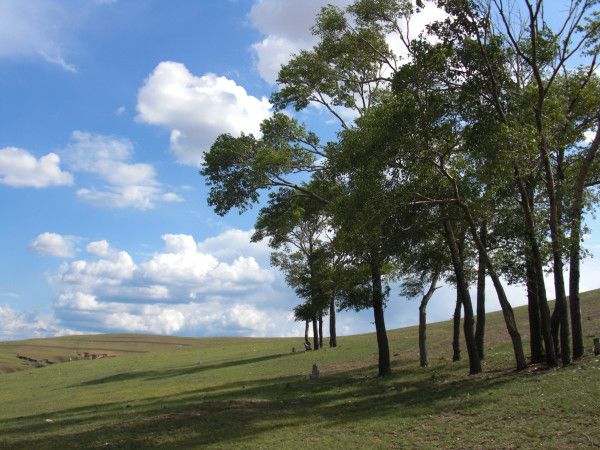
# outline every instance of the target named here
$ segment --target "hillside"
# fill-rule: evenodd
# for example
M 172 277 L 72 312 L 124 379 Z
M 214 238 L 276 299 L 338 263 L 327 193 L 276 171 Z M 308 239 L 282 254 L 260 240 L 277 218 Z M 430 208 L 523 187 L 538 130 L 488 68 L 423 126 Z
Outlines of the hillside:
M 143 447 L 283 448 L 323 447 L 496 447 L 591 447 L 600 445 L 600 361 L 590 353 L 591 337 L 600 334 L 600 289 L 581 295 L 587 351 L 583 360 L 566 369 L 514 371 L 510 343 L 500 313 L 488 314 L 487 351 L 483 374 L 469 377 L 465 351 L 462 362 L 451 363 L 451 322 L 440 322 L 428 326 L 428 344 L 432 368 L 418 368 L 417 327 L 394 330 L 389 333 L 395 374 L 387 379 L 376 379 L 376 338 L 371 334 L 341 337 L 338 348 L 301 353 L 302 338 L 270 339 L 223 338 L 199 339 L 133 335 L 102 335 L 67 337 L 0 343 L 0 371 L 11 372 L 0 375 L 0 447 L 22 448 Z M 516 308 L 521 334 L 527 338 L 526 308 Z M 318 364 L 322 376 L 315 382 L 308 377 L 313 361 Z M 84 359 L 84 354 L 105 356 L 95 360 Z

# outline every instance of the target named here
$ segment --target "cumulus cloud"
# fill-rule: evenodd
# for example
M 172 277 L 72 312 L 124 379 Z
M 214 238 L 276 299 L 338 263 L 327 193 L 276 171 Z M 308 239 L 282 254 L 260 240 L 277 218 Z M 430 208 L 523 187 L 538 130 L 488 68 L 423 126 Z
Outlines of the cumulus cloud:
M 56 186 L 71 185 L 73 182 L 73 176 L 68 172 L 61 170 L 60 165 L 60 157 L 54 153 L 50 153 L 38 159 L 26 150 L 13 147 L 0 148 L 0 183 L 10 186 L 20 188 L 31 187 L 38 188 L 42 188 L 50 186 Z
M 221 235 L 198 242 L 191 235 L 167 234 L 162 236 L 164 249 L 136 262 L 127 251 L 114 249 L 107 240 L 92 241 L 85 247 L 88 257 L 61 264 L 51 281 L 58 294 L 54 306 L 57 320 L 67 328 L 97 331 L 123 331 L 177 334 L 212 335 L 250 335 L 285 334 L 294 320 L 289 314 L 295 298 L 288 292 L 281 292 L 280 278 L 268 267 L 268 249 L 264 244 L 248 242 L 252 231 L 228 230 Z
M 161 62 L 148 77 L 138 92 L 137 107 L 137 121 L 162 127 L 170 131 L 170 146 L 178 161 L 183 164 L 198 165 L 202 162 L 203 156 L 218 135 L 224 133 L 238 135 L 242 132 L 258 134 L 261 121 L 270 115 L 270 105 L 268 100 L 264 97 L 260 99 L 248 94 L 246 90 L 228 78 L 209 73 L 202 76 L 193 75 L 183 64 L 172 62 Z
M 56 233 L 44 232 L 33 239 L 29 245 L 29 248 L 36 253 L 41 255 L 62 258 L 71 258 L 74 254 L 76 242 L 76 238 L 72 236 L 64 236 Z
M 96 134 L 80 131 L 74 131 L 69 142 L 64 151 L 65 158 L 72 170 L 92 174 L 105 184 L 100 188 L 81 188 L 76 191 L 77 196 L 86 201 L 100 206 L 122 208 L 131 207 L 143 210 L 153 208 L 157 202 L 162 201 L 167 202 L 182 201 L 182 198 L 173 193 L 165 193 L 163 187 L 156 179 L 156 173 L 152 165 L 145 163 L 138 163 L 130 162 L 134 154 L 134 147 L 132 142 L 126 138 Z
M 189 235 L 178 235 L 169 234 L 161 236 L 165 243 L 165 251 L 154 255 L 150 260 L 142 264 L 144 278 L 160 284 L 182 287 L 186 287 L 188 298 L 195 298 L 200 294 L 246 291 L 259 284 L 272 282 L 274 277 L 269 271 L 262 269 L 253 257 L 239 256 L 231 263 L 219 261 L 214 255 L 200 251 L 193 237 Z
M 74 334 L 80 334 L 77 331 L 66 328 L 60 327 L 54 317 L 50 316 L 46 316 L 34 313 L 14 310 L 10 305 L 0 305 L 0 341 L 30 338 L 38 338 L 50 336 L 54 336 Z
M 269 265 L 270 250 L 266 241 L 255 243 L 249 243 L 254 230 L 249 230 L 229 229 L 216 236 L 208 238 L 198 244 L 198 249 L 203 252 L 208 253 L 220 259 L 228 261 L 232 261 L 241 256 L 252 257 L 256 260 L 265 265 Z
M 75 261 L 63 262 L 50 280 L 57 294 L 54 304 L 54 316 L 44 317 L 15 311 L 9 307 L 0 308 L 0 338 L 15 338 L 71 333 L 75 330 L 89 332 L 135 332 L 206 336 L 230 335 L 245 336 L 268 336 L 301 335 L 302 324 L 294 323 L 291 309 L 299 301 L 278 275 L 268 267 L 269 249 L 262 243 L 249 243 L 252 230 L 227 230 L 221 234 L 198 242 L 193 236 L 180 234 L 163 235 L 164 249 L 136 261 L 127 251 L 116 249 L 106 240 L 92 241 L 86 247 L 87 256 Z M 386 311 L 386 320 L 391 327 L 414 325 L 418 317 L 418 300 L 399 299 L 397 287 L 393 287 Z M 453 287 L 444 283 L 432 299 L 428 313 L 430 321 L 447 320 L 452 316 L 456 295 Z M 338 316 L 338 335 L 372 331 L 372 311 L 366 310 L 359 313 L 343 313 Z M 599 271 L 596 260 L 587 260 L 582 266 L 581 290 L 595 289 L 595 274 Z M 504 286 L 513 306 L 526 304 L 525 290 L 523 286 Z M 493 286 L 487 281 L 488 311 L 499 309 Z M 546 279 L 549 298 L 553 297 L 552 278 L 549 274 Z
M 317 42 L 310 30 L 320 9 L 329 4 L 343 8 L 350 4 L 352 0 L 309 0 L 301 2 L 293 0 L 258 0 L 251 9 L 249 16 L 251 24 L 265 36 L 261 41 L 254 43 L 252 47 L 256 60 L 256 68 L 261 77 L 269 84 L 275 84 L 280 67 L 289 61 L 292 55 L 303 49 L 309 49 Z M 436 7 L 433 2 L 425 2 L 425 7 L 411 18 L 410 29 L 410 38 L 415 38 L 428 24 L 446 17 L 444 11 Z M 391 49 L 403 57 L 407 56 L 400 38 L 391 34 L 387 39 Z M 405 24 L 401 23 L 401 28 L 405 30 Z
M 89 243 L 86 247 L 86 252 L 92 256 L 105 257 L 111 253 L 111 249 L 109 244 L 105 239 L 100 241 L 94 241 Z
M 61 281 L 84 288 L 87 290 L 92 290 L 98 286 L 109 286 L 120 285 L 125 281 L 132 278 L 137 267 L 130 255 L 124 251 L 119 251 L 109 255 L 105 258 L 94 261 L 78 260 L 72 262 L 61 266 L 60 271 Z
M 210 248 L 211 244 L 197 244 L 193 236 L 180 234 L 167 234 L 162 236 L 164 243 L 164 251 L 155 253 L 145 261 L 136 263 L 128 252 L 112 248 L 106 240 L 90 242 L 86 248 L 87 254 L 96 259 L 81 259 L 60 265 L 57 279 L 66 292 L 82 292 L 88 294 L 97 294 L 101 293 L 107 297 L 125 297 L 137 290 L 138 294 L 133 297 L 144 299 L 142 293 L 150 298 L 158 298 L 175 302 L 186 302 L 203 294 L 220 295 L 226 292 L 250 292 L 258 286 L 271 283 L 274 279 L 273 273 L 260 265 L 253 256 L 238 255 L 232 259 L 224 259 L 201 250 L 203 248 Z M 244 247 L 249 248 L 260 244 L 252 244 L 247 240 Z M 232 247 L 241 248 L 241 243 L 232 242 Z M 260 254 L 263 250 L 254 250 L 255 254 Z
M 348 0 L 311 0 L 300 2 L 293 0 L 258 0 L 252 8 L 249 14 L 251 24 L 265 36 L 261 41 L 253 44 L 252 48 L 256 57 L 256 67 L 261 77 L 270 84 L 274 84 L 281 65 L 288 62 L 292 54 L 311 47 L 315 44 L 316 40 L 310 31 L 316 16 L 320 9 L 328 4 L 344 7 L 352 2 Z
M 176 203 L 180 203 L 185 201 L 183 197 L 182 198 L 179 194 L 172 192 L 167 192 L 162 195 L 161 198 L 164 202 Z

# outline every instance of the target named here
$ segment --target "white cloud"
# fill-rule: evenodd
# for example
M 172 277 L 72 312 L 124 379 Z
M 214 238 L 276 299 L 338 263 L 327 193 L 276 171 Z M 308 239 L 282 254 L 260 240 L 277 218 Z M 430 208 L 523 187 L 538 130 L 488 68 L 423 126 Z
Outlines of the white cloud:
M 0 306 L 0 341 L 5 340 L 13 340 L 29 338 L 37 338 L 51 336 L 78 334 L 78 332 L 67 328 L 61 328 L 53 316 L 46 316 L 24 311 L 16 311 L 9 305 Z
M 301 2 L 294 0 L 258 0 L 252 8 L 249 14 L 250 21 L 255 28 L 266 36 L 263 40 L 252 45 L 252 49 L 255 53 L 257 69 L 262 78 L 270 84 L 274 84 L 281 65 L 288 62 L 292 54 L 311 47 L 316 43 L 316 39 L 312 35 L 310 30 L 320 9 L 328 4 L 332 4 L 342 7 L 346 6 L 352 1 L 348 0 L 309 0 Z
M 193 237 L 189 235 L 177 235 L 170 234 L 161 236 L 165 243 L 165 252 L 156 254 L 148 261 L 142 265 L 145 278 L 160 284 L 188 286 L 188 298 L 195 298 L 199 293 L 230 291 L 244 291 L 258 284 L 272 282 L 274 277 L 271 273 L 262 269 L 253 257 L 239 256 L 231 263 L 219 261 L 215 256 L 200 251 Z
M 208 253 L 220 259 L 228 261 L 232 261 L 241 256 L 250 256 L 254 258 L 262 264 L 268 265 L 271 251 L 266 241 L 255 243 L 249 242 L 254 230 L 249 230 L 229 229 L 214 237 L 208 238 L 198 244 L 198 249 L 203 252 Z
M 178 161 L 183 164 L 198 165 L 202 162 L 204 152 L 208 150 L 216 137 L 224 132 L 239 135 L 241 132 L 259 134 L 259 125 L 270 113 L 270 103 L 265 97 L 259 99 L 247 93 L 245 89 L 228 78 L 209 73 L 202 76 L 195 76 L 182 64 L 174 62 L 161 62 L 148 77 L 138 92 L 137 119 L 142 122 L 163 127 L 170 131 L 171 151 L 175 154 Z
M 300 51 L 303 47 L 301 43 L 294 42 L 278 36 L 268 36 L 259 42 L 252 45 L 252 48 L 256 55 L 256 68 L 260 76 L 268 83 L 272 85 L 276 83 L 279 71 L 282 65 L 286 64 L 290 59 L 292 55 Z M 309 44 L 304 47 L 309 47 Z
M 32 0 L 28 1 L 14 0 L 5 0 L 0 3 L 0 57 L 40 57 L 49 62 L 60 66 L 69 71 L 75 71 L 73 66 L 65 62 L 63 42 L 67 33 L 68 17 L 68 12 L 64 5 L 48 0 Z
M 26 150 L 13 147 L 0 148 L 0 183 L 14 187 L 22 188 L 27 187 L 42 188 L 50 186 L 72 185 L 73 179 L 71 174 L 60 169 L 60 157 L 54 153 L 50 153 L 38 159 Z
M 69 284 L 79 286 L 90 291 L 97 287 L 110 286 L 119 285 L 133 277 L 137 267 L 130 255 L 124 251 L 116 251 L 106 256 L 106 258 L 95 261 L 77 260 L 70 263 L 62 265 L 59 272 L 62 281 Z
M 584 142 L 588 144 L 590 144 L 594 139 L 596 135 L 596 130 L 594 129 L 592 130 L 588 130 L 584 132 Z
M 63 236 L 56 233 L 44 232 L 33 239 L 29 245 L 29 248 L 36 253 L 46 256 L 50 256 L 60 258 L 69 258 L 73 257 L 75 248 L 76 240 L 73 236 Z
M 164 193 L 161 185 L 156 179 L 156 174 L 153 166 L 146 163 L 136 163 L 130 162 L 134 153 L 134 147 L 131 141 L 125 138 L 95 134 L 79 131 L 73 131 L 70 142 L 64 150 L 65 158 L 72 170 L 89 173 L 95 175 L 105 184 L 101 189 L 91 188 L 81 188 L 76 191 L 77 196 L 86 201 L 100 206 L 122 208 L 131 207 L 143 210 L 153 208 L 156 202 L 162 201 L 171 202 L 184 200 L 179 197 L 175 199 L 168 193 Z
M 93 295 L 92 295 L 79 292 L 75 293 L 64 293 L 60 294 L 55 305 L 62 308 L 81 310 L 81 311 L 90 310 L 95 310 L 99 308 L 99 304 L 96 299 Z
M 190 235 L 172 234 L 163 236 L 164 250 L 135 261 L 128 252 L 112 248 L 106 240 L 90 242 L 86 248 L 89 257 L 60 265 L 56 275 L 50 278 L 57 295 L 54 305 L 54 317 L 43 317 L 16 312 L 9 307 L 0 308 L 0 337 L 11 338 L 71 333 L 75 330 L 98 332 L 137 332 L 205 336 L 230 335 L 261 336 L 302 335 L 302 324 L 294 323 L 291 310 L 299 301 L 274 270 L 268 268 L 268 248 L 262 243 L 249 243 L 250 230 L 227 230 L 221 234 L 198 242 Z M 416 324 L 418 316 L 418 301 L 399 298 L 395 287 L 386 308 L 386 320 L 391 328 Z M 428 321 L 446 320 L 451 317 L 456 295 L 453 287 L 444 282 L 433 298 L 428 309 Z M 366 310 L 357 314 L 345 312 L 338 315 L 338 335 L 372 331 L 372 311 Z M 582 266 L 581 290 L 597 288 L 595 281 L 599 266 L 595 260 L 586 260 Z M 526 304 L 525 289 L 521 286 L 504 286 L 513 307 Z M 491 311 L 500 309 L 490 280 L 487 284 L 487 310 Z M 553 297 L 552 279 L 550 274 L 546 279 L 549 299 Z
M 275 84 L 280 67 L 289 61 L 292 55 L 303 49 L 309 49 L 318 42 L 310 31 L 315 22 L 316 15 L 321 8 L 329 4 L 343 8 L 350 4 L 352 0 L 309 0 L 301 2 L 293 0 L 258 0 L 252 8 L 249 14 L 251 24 L 266 37 L 251 46 L 256 58 L 256 68 L 261 77 L 269 84 Z M 410 25 L 410 38 L 416 38 L 420 32 L 424 31 L 426 26 L 434 21 L 443 19 L 447 16 L 442 9 L 436 7 L 433 2 L 425 2 L 425 7 L 411 18 Z M 395 35 L 390 35 L 387 40 L 390 47 L 401 57 L 407 57 L 406 52 L 400 38 Z M 400 27 L 405 31 L 405 24 L 401 23 Z
M 107 186 L 108 190 L 100 190 L 83 188 L 76 191 L 76 195 L 83 200 L 87 202 L 98 206 L 114 208 L 124 208 L 131 207 L 143 210 L 150 209 L 155 207 L 154 200 L 157 196 L 157 189 L 151 186 L 131 186 L 120 188 L 115 188 L 111 186 Z
M 123 331 L 177 334 L 212 335 L 248 335 L 287 334 L 290 324 L 289 312 L 294 301 L 293 295 L 281 291 L 280 280 L 268 266 L 268 249 L 262 245 L 248 242 L 252 231 L 229 230 L 221 235 L 198 243 L 191 235 L 169 234 L 162 236 L 165 249 L 137 262 L 125 251 L 112 248 L 107 240 L 89 242 L 86 248 L 88 258 L 62 264 L 50 281 L 58 294 L 54 305 L 56 317 L 66 328 L 99 331 Z M 264 260 L 264 264 L 258 262 L 253 255 Z
M 75 65 L 67 61 L 66 55 L 70 54 L 75 46 L 77 31 L 81 29 L 95 6 L 114 2 L 114 0 L 82 0 L 75 2 L 60 2 L 53 0 L 1 0 L 0 5 L 0 58 L 23 59 L 41 59 L 51 64 L 56 65 L 69 72 L 77 72 Z
M 115 111 L 115 115 L 120 116 L 122 116 L 126 111 L 126 107 L 124 106 L 119 106 Z
M 111 253 L 111 249 L 109 244 L 105 239 L 100 241 L 94 241 L 89 243 L 86 247 L 86 252 L 93 256 L 102 257 L 106 257 Z
M 128 252 L 113 249 L 106 240 L 90 242 L 86 248 L 87 254 L 97 259 L 81 259 L 62 264 L 55 279 L 56 284 L 62 286 L 62 293 L 82 293 L 102 296 L 103 300 L 124 299 L 139 302 L 149 301 L 155 299 L 174 302 L 185 302 L 207 295 L 220 295 L 234 292 L 248 293 L 264 285 L 270 285 L 276 278 L 271 271 L 262 267 L 253 256 L 238 255 L 234 258 L 226 260 L 200 250 L 204 243 L 198 245 L 192 236 L 168 234 L 162 236 L 165 246 L 164 251 L 153 254 L 150 258 L 137 264 Z M 245 248 L 251 248 L 252 244 L 247 243 Z M 231 246 L 235 247 L 238 243 L 233 242 Z
M 168 202 L 180 203 L 186 201 L 181 196 L 176 193 L 172 192 L 166 192 L 168 193 L 164 193 L 161 197 L 163 201 Z

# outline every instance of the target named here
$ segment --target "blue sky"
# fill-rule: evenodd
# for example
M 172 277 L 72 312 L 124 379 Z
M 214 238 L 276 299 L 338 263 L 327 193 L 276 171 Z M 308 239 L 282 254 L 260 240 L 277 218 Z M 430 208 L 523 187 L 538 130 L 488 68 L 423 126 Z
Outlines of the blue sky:
M 0 3 L 0 200 L 5 207 L 0 226 L 0 340 L 80 332 L 114 332 L 121 331 L 194 335 L 296 335 L 303 329 L 290 318 L 290 309 L 298 301 L 277 272 L 269 266 L 268 246 L 248 243 L 256 211 L 219 217 L 207 206 L 204 182 L 197 172 L 203 153 L 219 133 L 257 132 L 260 121 L 271 113 L 268 101 L 279 65 L 294 52 L 313 44 L 309 29 L 315 13 L 327 1 L 259 0 L 199 1 L 117 0 L 5 0 Z M 417 304 L 393 294 L 388 308 L 387 323 L 392 327 L 416 322 Z M 371 313 L 340 313 L 340 332 L 347 333 L 371 331 Z M 430 303 L 430 320 L 442 320 L 450 317 L 454 293 L 444 287 Z M 326 137 L 335 132 L 321 110 L 311 108 L 299 116 Z M 587 261 L 584 270 L 583 288 L 592 288 L 595 263 Z M 522 287 L 510 288 L 515 305 L 523 302 Z M 587 239 L 592 250 L 600 242 L 595 231 Z

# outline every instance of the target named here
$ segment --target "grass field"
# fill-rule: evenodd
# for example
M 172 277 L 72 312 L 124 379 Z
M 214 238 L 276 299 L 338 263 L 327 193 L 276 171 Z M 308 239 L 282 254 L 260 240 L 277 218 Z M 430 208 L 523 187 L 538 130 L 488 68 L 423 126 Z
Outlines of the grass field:
M 96 335 L 0 343 L 0 394 L 0 448 L 180 448 L 199 447 L 222 448 L 432 448 L 592 448 L 600 446 L 600 360 L 590 352 L 592 336 L 600 334 L 600 290 L 584 293 L 582 305 L 587 352 L 584 358 L 568 368 L 548 370 L 528 370 L 515 374 L 510 344 L 500 313 L 488 314 L 487 351 L 483 374 L 469 377 L 465 351 L 461 362 L 451 363 L 451 322 L 428 325 L 428 340 L 431 368 L 419 369 L 416 326 L 389 332 L 394 374 L 386 379 L 376 379 L 376 342 L 373 334 L 339 338 L 339 348 L 308 352 L 291 352 L 302 347 L 302 339 L 195 339 L 134 335 Z M 516 309 L 523 338 L 528 335 L 525 307 Z M 74 360 L 35 369 L 36 363 L 20 359 L 16 355 L 53 362 Z M 75 360 L 83 352 L 115 356 L 96 360 Z M 309 380 L 312 363 L 316 361 L 322 374 L 319 380 Z

